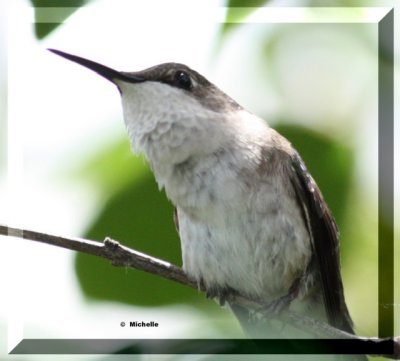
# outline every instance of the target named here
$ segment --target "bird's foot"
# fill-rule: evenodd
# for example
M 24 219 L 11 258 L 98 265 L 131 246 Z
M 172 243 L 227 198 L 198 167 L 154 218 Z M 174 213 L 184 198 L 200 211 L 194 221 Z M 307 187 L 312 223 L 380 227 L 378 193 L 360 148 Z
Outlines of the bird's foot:
M 284 310 L 288 308 L 295 297 L 290 293 L 289 293 L 277 299 L 276 299 L 262 307 L 259 311 L 263 313 L 266 317 L 271 317 L 275 316 L 279 314 Z
M 278 316 L 286 309 L 290 306 L 291 303 L 296 297 L 298 295 L 290 291 L 287 294 L 261 306 L 249 314 L 249 318 L 257 324 L 266 324 L 270 327 L 276 330 L 276 334 L 282 334 L 286 326 L 286 322 L 280 320 Z
M 220 306 L 224 306 L 228 298 L 232 295 L 237 294 L 237 292 L 233 289 L 229 287 L 211 286 L 213 287 L 208 287 L 206 291 L 206 297 L 210 299 L 217 299 L 220 305 Z
M 290 288 L 287 294 L 272 301 L 268 303 L 261 307 L 260 311 L 265 317 L 270 318 L 280 314 L 283 311 L 288 308 L 293 300 L 297 298 L 300 288 L 300 279 L 297 279 Z

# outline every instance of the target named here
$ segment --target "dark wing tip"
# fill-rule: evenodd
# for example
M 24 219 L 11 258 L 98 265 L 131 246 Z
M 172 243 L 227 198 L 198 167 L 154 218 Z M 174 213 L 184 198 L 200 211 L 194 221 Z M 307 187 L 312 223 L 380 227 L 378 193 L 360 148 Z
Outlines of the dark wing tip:
M 309 231 L 315 256 L 319 271 L 322 284 L 322 288 L 327 315 L 331 325 L 350 333 L 354 333 L 353 326 L 344 298 L 343 286 L 340 271 L 339 247 L 338 230 L 336 223 L 316 183 L 308 171 L 303 161 L 296 151 L 291 156 L 291 164 L 294 170 L 292 182 L 296 195 L 303 208 L 308 214 L 306 224 Z

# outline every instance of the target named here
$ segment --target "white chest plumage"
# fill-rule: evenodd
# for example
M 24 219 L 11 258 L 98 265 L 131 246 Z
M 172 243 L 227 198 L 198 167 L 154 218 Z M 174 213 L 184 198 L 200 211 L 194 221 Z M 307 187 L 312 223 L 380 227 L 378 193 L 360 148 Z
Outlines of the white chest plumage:
M 310 260 L 311 252 L 309 237 L 302 220 L 300 212 L 293 199 L 283 191 L 279 178 L 266 175 L 264 181 L 257 183 L 257 188 L 251 181 L 249 171 L 244 172 L 235 163 L 235 154 L 217 154 L 202 158 L 200 162 L 191 159 L 175 167 L 174 174 L 165 184 L 167 193 L 177 207 L 184 269 L 193 278 L 199 282 L 203 282 L 207 288 L 232 288 L 244 294 L 265 300 L 273 300 L 287 293 L 294 279 L 301 277 Z

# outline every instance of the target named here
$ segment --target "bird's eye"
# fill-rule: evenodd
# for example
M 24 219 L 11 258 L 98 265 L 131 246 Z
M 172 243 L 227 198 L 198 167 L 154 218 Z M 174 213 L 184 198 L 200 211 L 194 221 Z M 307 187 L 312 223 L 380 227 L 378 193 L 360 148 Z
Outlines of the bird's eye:
M 193 86 L 192 81 L 190 77 L 186 72 L 182 71 L 177 71 L 175 74 L 174 81 L 174 85 L 175 85 L 180 88 L 187 90 L 191 90 L 192 86 Z

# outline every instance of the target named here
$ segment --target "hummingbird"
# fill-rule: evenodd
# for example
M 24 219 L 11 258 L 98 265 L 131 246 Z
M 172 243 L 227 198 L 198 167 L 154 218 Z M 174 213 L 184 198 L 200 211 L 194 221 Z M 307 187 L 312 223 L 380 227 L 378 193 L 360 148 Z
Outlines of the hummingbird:
M 118 71 L 90 60 L 54 49 L 48 49 L 56 54 L 90 69 L 116 85 L 121 95 L 124 120 L 133 152 L 143 154 L 149 163 L 160 188 L 164 190 L 175 208 L 175 222 L 180 236 L 183 268 L 188 276 L 204 288 L 209 296 L 223 303 L 228 293 L 235 293 L 260 302 L 268 309 L 279 310 L 287 307 L 318 318 L 343 331 L 354 333 L 353 325 L 345 300 L 340 269 L 339 236 L 337 225 L 316 183 L 308 171 L 303 160 L 288 140 L 273 129 L 262 119 L 248 111 L 200 74 L 185 65 L 177 63 L 163 63 L 138 72 Z M 247 332 L 257 337 L 255 330 L 260 331 L 250 310 L 231 304 L 231 308 Z

